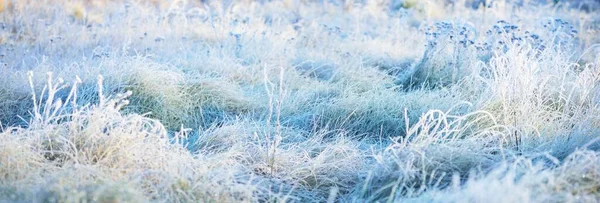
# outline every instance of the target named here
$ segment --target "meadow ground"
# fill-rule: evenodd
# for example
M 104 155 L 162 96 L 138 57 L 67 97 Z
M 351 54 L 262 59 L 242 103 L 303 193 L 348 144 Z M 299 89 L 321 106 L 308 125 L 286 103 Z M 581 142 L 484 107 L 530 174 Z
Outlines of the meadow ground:
M 378 0 L 361 2 L 313 1 L 201 1 L 117 0 L 111 1 L 45 0 L 0 0 L 0 202 L 547 202 L 600 202 L 600 13 L 598 1 L 516 1 Z

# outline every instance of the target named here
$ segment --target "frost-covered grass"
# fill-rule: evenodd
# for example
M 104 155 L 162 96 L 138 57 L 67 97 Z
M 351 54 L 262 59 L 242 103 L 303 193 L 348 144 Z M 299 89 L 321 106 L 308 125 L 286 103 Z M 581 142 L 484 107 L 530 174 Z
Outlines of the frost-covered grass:
M 397 202 L 600 202 L 600 18 L 599 1 L 478 1 L 412 0 L 351 2 L 321 1 L 161 1 L 0 0 L 0 202 Z

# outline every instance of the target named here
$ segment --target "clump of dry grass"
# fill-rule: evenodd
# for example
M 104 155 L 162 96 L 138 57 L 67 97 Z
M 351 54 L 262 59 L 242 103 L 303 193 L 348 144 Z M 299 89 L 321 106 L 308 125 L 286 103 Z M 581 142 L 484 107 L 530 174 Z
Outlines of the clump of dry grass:
M 501 202 L 516 200 L 533 202 L 544 201 L 595 201 L 598 197 L 598 172 L 597 159 L 598 155 L 596 151 L 582 150 L 577 150 L 562 162 L 549 158 L 550 168 L 544 162 L 526 158 L 517 160 L 514 164 L 505 163 L 490 172 L 483 173 L 479 172 L 473 173 L 465 181 L 464 186 L 459 178 L 454 180 L 454 185 L 443 191 L 432 191 L 412 201 L 420 201 L 448 202 L 468 200 L 469 201 L 488 201 L 491 197 L 494 201 Z
M 99 83 L 99 104 L 95 105 L 78 106 L 75 101 L 77 91 L 75 86 L 66 100 L 53 99 L 52 95 L 62 84 L 54 84 L 53 78 L 49 78 L 48 84 L 42 93 L 50 96 L 42 102 L 34 101 L 38 105 L 33 112 L 34 116 L 27 129 L 11 128 L 2 132 L 2 138 L 7 139 L 0 149 L 3 155 L 2 173 L 2 185 L 11 188 L 16 187 L 18 191 L 33 192 L 39 189 L 41 193 L 25 201 L 80 201 L 104 199 L 108 200 L 136 201 L 148 198 L 154 199 L 159 198 L 201 201 L 220 201 L 238 199 L 253 198 L 252 192 L 244 193 L 251 196 L 238 195 L 229 187 L 208 189 L 209 179 L 213 178 L 209 169 L 216 166 L 205 165 L 201 158 L 196 158 L 181 145 L 172 144 L 164 127 L 158 121 L 134 114 L 124 116 L 118 111 L 128 104 L 127 98 L 131 93 L 114 97 L 101 95 L 103 84 Z M 220 174 L 214 181 L 220 182 L 224 181 L 239 181 L 235 174 L 226 175 Z M 123 182 L 134 187 L 112 187 L 118 183 L 100 182 L 109 180 Z M 40 181 L 48 183 L 36 186 Z M 182 192 L 190 195 L 178 196 Z M 189 183 L 191 179 L 199 182 Z
M 597 23 L 595 14 L 558 5 L 495 1 L 475 10 L 469 1 L 425 1 L 383 1 L 338 5 L 331 2 L 295 2 L 99 1 L 0 1 L 0 76 L 0 201 L 43 202 L 101 201 L 138 202 L 347 202 L 398 201 L 435 202 L 484 201 L 494 196 L 498 201 L 593 201 L 598 199 L 597 152 L 600 129 L 598 48 Z

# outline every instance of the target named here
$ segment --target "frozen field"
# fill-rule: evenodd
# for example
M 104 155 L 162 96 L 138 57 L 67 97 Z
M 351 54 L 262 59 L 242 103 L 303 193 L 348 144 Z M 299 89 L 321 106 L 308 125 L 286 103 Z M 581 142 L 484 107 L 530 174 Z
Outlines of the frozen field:
M 600 1 L 485 0 L 411 0 L 319 1 L 305 0 L 261 1 L 73 0 L 0 0 L 0 202 L 600 202 Z

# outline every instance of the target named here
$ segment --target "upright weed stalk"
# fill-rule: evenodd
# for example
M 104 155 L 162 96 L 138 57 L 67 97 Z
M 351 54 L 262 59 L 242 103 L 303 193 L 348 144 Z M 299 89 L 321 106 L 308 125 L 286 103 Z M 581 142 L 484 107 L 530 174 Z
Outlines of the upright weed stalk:
M 267 162 L 270 168 L 272 176 L 276 171 L 276 158 L 277 148 L 281 139 L 281 112 L 284 99 L 285 99 L 286 93 L 284 89 L 284 68 L 280 66 L 279 75 L 278 88 L 276 92 L 275 85 L 270 81 L 266 66 L 263 71 L 265 89 L 268 97 L 269 97 L 269 108 L 266 120 L 266 124 L 267 158 Z M 271 124 L 273 117 L 274 112 L 275 114 L 275 135 L 271 135 Z M 273 137 L 273 140 L 270 138 Z

